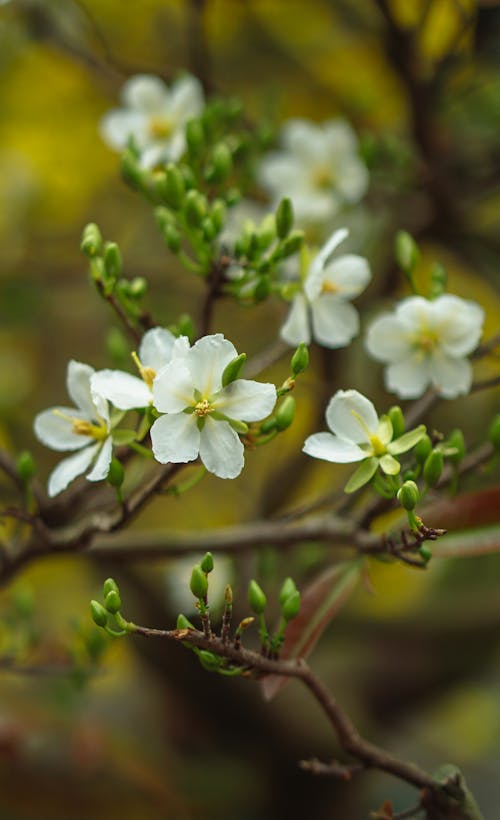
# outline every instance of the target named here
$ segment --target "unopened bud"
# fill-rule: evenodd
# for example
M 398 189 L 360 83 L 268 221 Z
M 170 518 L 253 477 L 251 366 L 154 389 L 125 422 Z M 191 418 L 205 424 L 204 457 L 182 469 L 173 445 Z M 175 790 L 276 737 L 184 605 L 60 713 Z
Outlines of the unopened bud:
M 199 155 L 200 151 L 203 149 L 205 141 L 205 135 L 203 126 L 201 120 L 193 118 L 186 123 L 185 134 L 187 146 L 190 154 L 195 157 Z
M 258 246 L 261 251 L 267 249 L 276 238 L 276 220 L 274 214 L 270 213 L 263 219 L 259 227 L 257 235 Z
M 276 429 L 281 432 L 288 428 L 292 423 L 294 418 L 296 402 L 294 396 L 289 395 L 284 398 L 275 414 L 276 424 Z
M 101 252 L 103 242 L 101 233 L 98 227 L 95 223 L 90 223 L 85 226 L 82 234 L 82 238 L 80 247 L 82 252 L 89 258 L 93 258 Z
M 269 295 L 271 288 L 270 278 L 266 275 L 261 275 L 259 278 L 254 290 L 253 294 L 255 302 L 260 302 L 266 299 Z
M 437 449 L 433 449 L 428 455 L 423 468 L 423 476 L 426 483 L 430 486 L 435 486 L 439 481 L 443 468 L 443 456 L 441 451 Z
M 117 584 L 115 580 L 111 578 L 106 579 L 103 585 L 103 596 L 106 597 L 110 591 L 116 591 L 119 595 L 119 589 Z
M 130 282 L 129 287 L 129 295 L 134 298 L 138 299 L 143 297 L 146 293 L 147 289 L 147 280 L 143 276 L 138 276 L 133 278 Z
M 110 465 L 106 479 L 111 486 L 118 488 L 123 484 L 125 473 L 124 468 L 122 464 L 117 458 L 113 457 L 111 460 Z
M 92 619 L 97 626 L 102 627 L 106 627 L 108 620 L 108 615 L 105 609 L 99 602 L 95 600 L 91 600 L 90 605 L 90 611 Z
M 403 435 L 405 431 L 405 422 L 402 410 L 399 406 L 392 406 L 389 410 L 387 414 L 392 424 L 393 432 L 393 439 L 396 439 Z
M 205 179 L 209 182 L 214 182 L 219 183 L 224 181 L 231 173 L 233 164 L 232 159 L 232 155 L 230 150 L 226 143 L 221 142 L 214 147 L 211 159 L 205 171 Z
M 271 416 L 271 417 L 267 419 L 261 424 L 260 429 L 260 433 L 265 434 L 270 433 L 276 429 L 277 425 L 276 418 L 275 416 Z
M 414 240 L 408 232 L 404 231 L 399 231 L 396 237 L 395 244 L 395 252 L 396 260 L 405 273 L 411 275 L 417 265 L 419 257 L 419 250 Z
M 246 353 L 242 353 L 229 362 L 223 371 L 221 380 L 223 388 L 226 386 L 239 378 L 247 358 Z
M 231 606 L 233 602 L 233 594 L 231 586 L 228 583 L 225 587 L 224 595 L 224 599 L 225 603 L 227 606 Z
M 143 180 L 143 172 L 139 164 L 136 156 L 132 150 L 128 149 L 122 154 L 121 161 L 121 171 L 123 179 L 128 183 L 134 187 L 140 186 Z
M 284 620 L 288 622 L 289 621 L 297 616 L 300 610 L 301 601 L 300 592 L 296 589 L 282 604 L 281 609 Z
M 447 274 L 444 266 L 439 263 L 435 263 L 431 271 L 431 278 L 429 295 L 430 299 L 435 299 L 445 292 L 447 284 Z
M 202 571 L 206 574 L 210 573 L 214 568 L 214 561 L 211 552 L 206 552 L 200 564 Z
M 304 240 L 304 233 L 300 230 L 294 230 L 284 239 L 274 258 L 283 259 L 288 257 L 299 251 L 303 244 Z
M 489 428 L 489 432 L 488 433 L 489 439 L 495 448 L 500 450 L 500 414 L 497 414 L 494 418 Z
M 191 629 L 195 630 L 195 626 L 190 622 L 186 616 L 181 613 L 177 616 L 176 629 Z
M 287 577 L 284 581 L 281 588 L 279 597 L 281 606 L 296 590 L 296 586 L 295 583 L 291 577 Z
M 276 228 L 279 239 L 284 239 L 290 232 L 293 226 L 294 216 L 292 203 L 289 197 L 285 197 L 280 202 L 276 212 Z
M 106 610 L 112 614 L 115 614 L 120 611 L 121 607 L 121 599 L 119 594 L 117 590 L 112 590 L 109 591 L 104 600 L 104 606 Z
M 292 357 L 291 362 L 291 368 L 293 376 L 296 376 L 306 370 L 309 364 L 309 354 L 307 345 L 304 342 L 300 343 Z
M 446 446 L 454 449 L 457 451 L 449 456 L 450 460 L 453 464 L 457 465 L 464 459 L 466 448 L 463 433 L 460 429 L 456 428 L 450 433 L 446 442 Z
M 29 451 L 25 450 L 18 455 L 16 462 L 17 473 L 24 483 L 26 483 L 34 477 L 36 470 L 35 463 L 32 455 Z
M 248 593 L 248 599 L 251 609 L 257 614 L 262 614 L 265 610 L 267 603 L 267 598 L 263 591 L 256 581 L 252 579 L 249 584 Z
M 208 591 L 208 583 L 207 578 L 200 565 L 195 565 L 193 568 L 190 581 L 190 589 L 194 596 L 199 599 L 205 599 Z
M 414 446 L 414 454 L 416 459 L 419 464 L 423 464 L 426 460 L 432 449 L 432 443 L 430 438 L 427 434 Z
M 193 320 L 191 316 L 187 314 L 182 314 L 179 318 L 178 323 L 179 334 L 186 337 L 191 340 L 193 339 L 195 333 L 195 329 Z
M 191 190 L 187 192 L 184 202 L 184 213 L 188 226 L 193 229 L 199 229 L 207 211 L 207 202 L 205 196 L 196 190 Z
M 185 193 L 185 185 L 183 176 L 176 164 L 170 163 L 167 167 L 165 173 L 164 183 L 162 187 L 162 192 L 167 205 L 178 211 L 182 206 Z
M 202 221 L 201 228 L 204 240 L 207 242 L 211 242 L 217 234 L 216 228 L 212 220 L 209 216 L 205 216 Z
M 414 510 L 418 503 L 420 495 L 417 484 L 411 480 L 406 480 L 397 492 L 397 499 L 403 508 L 408 511 Z
M 430 548 L 426 545 L 421 545 L 419 549 L 419 554 L 422 559 L 426 564 L 432 557 L 432 553 Z
M 164 227 L 163 233 L 163 237 L 166 244 L 170 251 L 175 254 L 179 252 L 181 245 L 181 239 L 180 234 L 177 228 L 173 224 L 169 224 Z
M 215 199 L 211 206 L 210 212 L 210 216 L 218 234 L 221 231 L 225 223 L 227 210 L 225 202 L 221 199 Z

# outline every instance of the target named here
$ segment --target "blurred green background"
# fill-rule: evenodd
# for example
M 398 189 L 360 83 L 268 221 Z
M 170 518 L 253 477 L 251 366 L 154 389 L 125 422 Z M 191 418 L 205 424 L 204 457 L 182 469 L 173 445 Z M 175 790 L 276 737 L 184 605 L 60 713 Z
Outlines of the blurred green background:
M 65 400 L 64 378 L 69 357 L 100 367 L 112 365 L 108 334 L 115 320 L 90 285 L 79 244 L 83 224 L 94 220 L 122 248 L 127 276 L 148 276 L 157 319 L 166 325 L 187 309 L 196 315 L 202 287 L 179 270 L 161 241 L 149 207 L 120 180 L 119 158 L 102 143 L 97 127 L 102 114 L 116 105 L 123 82 L 134 73 L 154 73 L 169 81 L 185 68 L 201 78 L 207 90 L 240 97 L 251 121 L 263 118 L 276 129 L 289 116 L 304 116 L 316 121 L 345 116 L 357 131 L 372 180 L 366 200 L 344 215 L 356 250 L 368 256 L 375 279 L 361 301 L 365 319 L 405 289 L 392 264 L 392 240 L 399 227 L 412 231 L 422 245 L 421 276 L 436 258 L 447 266 L 450 291 L 481 302 L 487 308 L 486 339 L 500 326 L 500 3 L 457 0 L 209 0 L 11 0 L 0 7 L 0 441 L 8 450 L 32 449 L 43 477 L 58 459 L 35 442 L 31 422 L 36 411 Z M 366 774 L 350 784 L 314 778 L 296 768 L 298 759 L 314 756 L 330 759 L 338 752 L 318 707 L 293 683 L 269 706 L 251 682 L 214 677 L 202 671 L 193 655 L 177 648 L 133 639 L 110 647 L 94 675 L 66 676 L 53 671 L 71 652 L 78 660 L 92 627 L 86 612 L 103 579 L 112 572 L 126 591 L 126 616 L 152 626 L 172 626 L 182 582 L 179 563 L 127 567 L 74 557 L 34 563 L 0 593 L 1 638 L 4 656 L 24 652 L 25 672 L 14 672 L 0 659 L 0 819 L 4 820 L 107 820 L 111 817 L 250 820 L 363 818 L 389 795 L 400 810 L 416 801 L 411 789 L 382 775 Z M 461 766 L 488 819 L 498 815 L 500 627 L 500 562 L 496 555 L 458 561 L 436 560 L 425 574 L 397 565 L 373 565 L 370 574 L 375 593 L 360 588 L 316 648 L 311 662 L 369 738 L 431 770 L 448 759 Z M 339 387 L 360 389 L 382 407 L 392 400 L 381 389 L 381 370 L 368 365 L 359 339 L 347 351 L 312 351 L 313 365 L 296 392 L 302 412 L 284 441 L 249 456 L 244 474 L 232 483 L 210 477 L 183 499 L 165 497 L 155 502 L 134 526 L 141 528 L 207 528 L 273 514 L 332 485 L 330 465 L 310 464 L 299 451 L 305 435 L 320 427 L 325 400 Z M 328 549 L 311 544 L 283 556 L 268 549 L 217 566 L 243 598 L 247 578 L 254 573 L 271 589 L 292 570 L 304 580 L 329 559 Z M 274 339 L 285 312 L 283 305 L 266 303 L 252 313 L 231 305 L 218 307 L 216 328 L 252 355 Z M 478 441 L 500 403 L 498 389 L 440 405 L 431 422 L 446 430 L 461 422 L 469 441 Z M 499 370 L 491 360 L 477 365 L 477 375 L 487 378 Z M 279 381 L 287 373 L 278 365 L 266 375 Z

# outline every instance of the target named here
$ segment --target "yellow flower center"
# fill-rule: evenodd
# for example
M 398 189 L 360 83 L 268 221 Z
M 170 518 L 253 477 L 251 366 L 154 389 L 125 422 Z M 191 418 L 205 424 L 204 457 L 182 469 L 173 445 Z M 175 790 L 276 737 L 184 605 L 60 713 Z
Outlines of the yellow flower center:
M 322 293 L 333 294 L 338 293 L 339 289 L 337 285 L 331 281 L 325 280 L 322 285 Z
M 423 330 L 417 337 L 415 342 L 417 346 L 422 352 L 426 354 L 430 354 L 436 347 L 439 340 L 436 332 L 429 330 Z
M 132 352 L 132 358 L 138 369 L 141 377 L 148 387 L 152 389 L 154 380 L 156 375 L 156 371 L 152 368 L 143 366 L 140 361 L 136 352 Z
M 373 456 L 380 457 L 386 453 L 386 448 L 377 435 L 371 434 L 369 437 L 370 441 L 373 451 Z
M 213 412 L 213 408 L 210 403 L 207 399 L 203 399 L 198 401 L 194 408 L 194 412 L 197 416 L 201 417 L 205 417 L 207 415 L 211 412 Z
M 174 129 L 174 123 L 166 117 L 155 116 L 157 117 L 151 117 L 148 124 L 148 129 L 150 136 L 154 139 L 167 139 L 172 133 Z
M 313 178 L 314 187 L 324 190 L 332 187 L 334 182 L 334 176 L 331 168 L 324 165 L 322 165 L 317 167 L 314 171 Z
M 106 439 L 108 435 L 108 432 L 106 423 L 103 419 L 99 419 L 98 423 L 93 423 L 87 420 L 84 420 L 72 417 L 58 410 L 54 410 L 54 414 L 70 422 L 72 426 L 72 432 L 76 434 L 94 438 L 99 441 Z

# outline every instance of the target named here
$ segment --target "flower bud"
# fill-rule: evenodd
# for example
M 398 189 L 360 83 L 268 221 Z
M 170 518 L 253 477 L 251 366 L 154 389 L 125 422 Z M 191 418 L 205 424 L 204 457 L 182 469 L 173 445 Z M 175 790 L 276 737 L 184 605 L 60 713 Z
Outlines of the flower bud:
M 430 548 L 426 545 L 421 545 L 419 549 L 419 554 L 422 559 L 426 564 L 432 557 L 432 553 Z
M 209 182 L 214 182 L 219 183 L 224 181 L 231 173 L 233 164 L 232 159 L 232 155 L 230 150 L 226 143 L 220 142 L 214 146 L 211 159 L 205 171 L 205 179 Z
M 267 603 L 267 599 L 263 591 L 256 581 L 252 579 L 249 584 L 248 593 L 248 598 L 251 609 L 257 614 L 262 614 L 265 610 Z
M 231 188 L 226 192 L 225 197 L 226 202 L 229 207 L 236 205 L 240 201 L 242 197 L 241 191 L 235 187 Z
M 297 589 L 282 603 L 281 607 L 282 615 L 285 621 L 289 621 L 297 616 L 300 610 L 301 600 L 300 593 Z
M 206 552 L 200 564 L 202 571 L 206 574 L 210 573 L 214 568 L 214 561 L 211 552 Z
M 25 450 L 18 455 L 16 462 L 17 473 L 24 483 L 26 483 L 33 478 L 36 472 L 35 462 L 31 453 Z
M 95 600 L 91 600 L 90 605 L 90 611 L 92 619 L 97 626 L 102 627 L 106 627 L 108 620 L 108 615 L 105 609 L 100 603 Z
M 139 187 L 143 180 L 143 172 L 139 164 L 136 156 L 132 150 L 128 149 L 122 154 L 121 161 L 121 171 L 123 179 L 128 183 L 134 187 Z
M 118 245 L 114 242 L 107 242 L 105 246 L 103 259 L 105 272 L 109 279 L 115 280 L 120 276 L 122 268 L 122 260 L 120 251 Z
M 276 220 L 274 214 L 270 213 L 263 219 L 259 227 L 257 235 L 257 242 L 259 250 L 264 250 L 268 248 L 276 238 Z
M 205 139 L 205 135 L 203 125 L 199 119 L 193 118 L 186 123 L 185 134 L 187 146 L 190 154 L 194 157 L 198 156 L 204 147 Z
M 278 206 L 276 213 L 276 230 L 279 239 L 284 239 L 290 232 L 293 226 L 294 216 L 292 203 L 290 198 L 286 197 L 281 200 Z
M 281 432 L 288 428 L 292 423 L 294 418 L 296 402 L 294 396 L 289 395 L 284 398 L 275 414 L 276 424 L 276 429 Z
M 411 480 L 406 480 L 397 492 L 397 499 L 403 508 L 408 511 L 414 510 L 418 503 L 420 495 L 417 484 Z
M 307 345 L 304 342 L 300 343 L 292 357 L 291 362 L 291 368 L 293 376 L 296 376 L 306 370 L 309 364 L 309 354 Z
M 275 254 L 275 258 L 282 259 L 289 257 L 298 251 L 302 247 L 304 239 L 304 233 L 300 230 L 294 230 L 284 239 L 281 245 L 278 249 L 277 255 Z
M 226 584 L 224 592 L 224 600 L 226 605 L 228 606 L 232 606 L 233 600 L 233 594 L 231 586 L 228 584 Z
M 176 629 L 195 629 L 195 627 L 188 619 L 188 618 L 181 613 L 177 616 Z
M 262 423 L 260 427 L 260 431 L 263 435 L 271 432 L 275 430 L 277 426 L 277 424 L 275 416 L 271 416 L 271 417 L 267 419 Z
M 117 458 L 113 457 L 111 461 L 108 473 L 106 478 L 109 484 L 115 488 L 119 488 L 123 483 L 124 478 L 125 474 L 124 468 L 122 464 Z
M 247 358 L 246 353 L 242 353 L 229 362 L 223 371 L 221 379 L 223 388 L 232 382 L 240 378 L 241 373 Z
M 208 583 L 207 578 L 200 565 L 195 565 L 193 568 L 190 581 L 190 589 L 194 596 L 199 599 L 205 599 L 208 591 Z
M 181 244 L 181 239 L 180 234 L 177 228 L 173 224 L 168 224 L 163 231 L 163 237 L 166 244 L 170 251 L 175 254 L 179 252 Z
M 116 591 L 119 595 L 119 589 L 117 584 L 114 579 L 110 577 L 110 578 L 106 579 L 103 585 L 103 596 L 106 597 L 110 591 Z
M 206 214 L 207 210 L 207 201 L 205 196 L 196 190 L 191 190 L 187 192 L 184 202 L 184 213 L 188 226 L 193 229 L 199 229 Z
M 421 440 L 415 445 L 414 450 L 415 458 L 419 464 L 423 464 L 427 458 L 432 449 L 432 445 L 430 437 L 426 433 Z
M 497 414 L 493 419 L 488 432 L 489 439 L 495 448 L 500 450 L 500 414 Z
M 214 239 L 217 234 L 217 231 L 214 224 L 212 220 L 209 216 L 205 216 L 202 222 L 201 226 L 203 238 L 206 242 L 210 242 Z
M 154 213 L 156 222 L 160 229 L 163 231 L 169 226 L 176 226 L 176 216 L 168 207 L 160 206 L 155 209 Z
M 455 449 L 457 452 L 449 456 L 450 460 L 453 464 L 458 465 L 463 459 L 466 451 L 464 437 L 462 431 L 457 428 L 450 433 L 446 442 L 446 447 Z
M 443 456 L 441 451 L 437 449 L 433 449 L 426 458 L 423 469 L 423 476 L 426 483 L 430 486 L 435 486 L 438 482 L 443 469 Z
M 111 589 L 106 596 L 104 602 L 104 606 L 106 610 L 112 614 L 115 614 L 120 611 L 121 607 L 121 599 L 119 594 L 117 590 Z
M 431 273 L 431 278 L 429 294 L 429 299 L 435 299 L 445 292 L 447 284 L 447 274 L 444 266 L 439 263 L 434 263 Z
M 396 237 L 395 244 L 395 252 L 396 260 L 402 269 L 407 274 L 412 274 L 418 262 L 419 256 L 419 250 L 414 240 L 408 232 L 404 231 L 399 231 Z
M 101 252 L 103 242 L 101 233 L 98 227 L 95 223 L 88 223 L 85 227 L 82 234 L 82 238 L 80 247 L 82 252 L 89 258 L 93 258 Z
M 270 278 L 266 275 L 261 275 L 255 287 L 253 295 L 255 302 L 260 302 L 266 299 L 269 295 L 271 287 Z
M 129 295 L 134 298 L 138 299 L 143 297 L 146 293 L 147 289 L 147 280 L 142 276 L 136 276 L 130 281 L 129 288 Z
M 387 414 L 392 424 L 393 430 L 393 439 L 398 438 L 404 434 L 405 430 L 405 422 L 402 410 L 399 406 L 392 406 L 389 410 Z
M 185 193 L 185 186 L 184 179 L 178 167 L 171 162 L 167 167 L 165 172 L 164 183 L 162 187 L 162 192 L 168 206 L 178 211 L 182 206 Z
M 210 216 L 218 234 L 221 231 L 225 223 L 227 210 L 225 202 L 221 199 L 215 199 L 211 205 Z
M 284 581 L 281 588 L 279 597 L 281 606 L 296 590 L 296 586 L 295 583 L 291 577 L 287 577 Z

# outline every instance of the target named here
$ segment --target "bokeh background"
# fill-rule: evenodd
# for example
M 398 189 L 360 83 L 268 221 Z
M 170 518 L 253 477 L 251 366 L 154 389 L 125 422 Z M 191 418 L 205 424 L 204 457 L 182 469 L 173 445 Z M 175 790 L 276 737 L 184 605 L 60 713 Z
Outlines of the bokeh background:
M 169 81 L 186 68 L 201 78 L 207 90 L 240 97 L 250 118 L 276 130 L 287 117 L 346 118 L 357 132 L 372 184 L 363 202 L 340 216 L 351 229 L 351 246 L 369 258 L 375 279 L 360 303 L 367 319 L 392 297 L 407 292 L 393 264 L 394 232 L 403 227 L 417 236 L 422 252 L 419 275 L 425 278 L 434 259 L 447 266 L 450 290 L 487 307 L 486 338 L 500 326 L 500 4 L 492 0 L 161 0 L 11 0 L 0 5 L 0 440 L 9 451 L 32 450 L 43 479 L 58 458 L 37 445 L 32 432 L 33 414 L 65 399 L 65 369 L 69 357 L 103 368 L 120 359 L 121 337 L 112 315 L 93 290 L 79 246 L 82 226 L 93 220 L 122 248 L 127 276 L 148 276 L 157 319 L 166 325 L 187 309 L 196 315 L 201 285 L 179 270 L 158 234 L 150 208 L 120 179 L 119 158 L 101 140 L 97 126 L 103 113 L 116 106 L 124 80 L 137 73 L 154 73 Z M 400 810 L 416 801 L 411 789 L 382 775 L 365 774 L 350 784 L 314 778 L 296 768 L 301 757 L 331 758 L 338 752 L 323 715 L 294 683 L 267 705 L 254 684 L 203 673 L 192 654 L 159 643 L 131 640 L 104 648 L 101 662 L 89 673 L 85 660 L 95 635 L 86 611 L 106 575 L 114 574 L 125 591 L 126 615 L 150 626 L 171 626 L 179 607 L 186 607 L 186 575 L 195 559 L 128 566 L 76 557 L 46 559 L 30 566 L 0 592 L 0 819 L 5 820 L 102 820 L 109 817 L 249 820 L 363 818 L 389 795 Z M 357 590 L 312 655 L 312 663 L 368 737 L 430 770 L 449 759 L 463 768 L 487 818 L 498 816 L 500 753 L 500 559 L 492 556 L 432 562 L 425 574 L 395 564 L 370 566 L 370 584 Z M 332 486 L 332 470 L 299 454 L 304 435 L 320 428 L 325 400 L 339 387 L 355 387 L 388 407 L 379 368 L 367 365 L 360 339 L 349 350 L 325 354 L 314 348 L 312 367 L 298 388 L 299 418 L 285 440 L 249 457 L 243 477 L 223 484 L 211 476 L 184 498 L 161 497 L 134 526 L 140 529 L 207 528 L 273 514 Z M 246 581 L 253 573 L 271 591 L 289 571 L 304 580 L 329 561 L 328 548 L 309 543 L 284 555 L 266 547 L 233 562 L 218 560 L 216 571 L 244 598 Z M 285 307 L 267 302 L 252 313 L 231 305 L 218 307 L 216 327 L 252 355 L 274 341 Z M 448 431 L 460 421 L 469 441 L 479 441 L 499 404 L 499 388 L 439 406 L 431 423 Z M 498 359 L 477 364 L 478 377 L 498 373 Z M 280 363 L 266 375 L 279 381 L 287 374 Z M 75 664 L 72 675 L 64 671 L 68 658 Z M 494 485 L 494 471 L 480 479 Z

